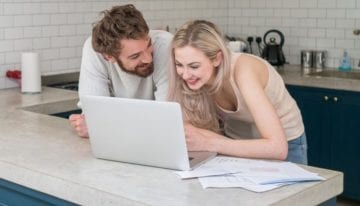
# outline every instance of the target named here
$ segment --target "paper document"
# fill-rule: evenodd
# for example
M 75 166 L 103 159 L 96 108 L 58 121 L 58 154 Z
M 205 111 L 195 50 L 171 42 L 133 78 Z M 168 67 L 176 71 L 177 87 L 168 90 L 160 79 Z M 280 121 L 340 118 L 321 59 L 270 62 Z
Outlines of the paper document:
M 277 188 L 286 185 L 306 181 L 315 181 L 324 180 L 324 178 L 315 173 L 309 172 L 295 164 L 290 162 L 263 160 L 240 158 L 222 156 L 218 156 L 203 164 L 199 167 L 191 171 L 182 171 L 174 172 L 183 179 L 190 178 L 198 178 L 204 188 L 215 187 L 240 187 L 257 192 L 262 192 Z
M 247 159 L 244 159 L 228 157 L 225 158 L 220 156 L 217 156 L 196 168 L 196 169 L 188 171 L 178 171 L 174 173 L 178 175 L 183 179 L 210 176 L 228 174 L 235 173 L 239 173 L 243 172 L 243 170 L 244 166 L 250 163 Z
M 205 177 L 199 178 L 199 180 L 203 188 L 209 188 L 214 187 L 219 188 L 236 187 L 240 187 L 251 191 L 258 192 L 263 192 L 271 190 L 285 185 L 292 184 L 294 183 L 282 183 L 274 184 L 260 185 L 253 182 L 249 179 L 241 175 L 235 174 L 229 174 L 231 175 L 215 176 Z
M 260 170 L 261 174 L 255 172 L 251 174 L 247 174 L 247 177 L 257 184 L 264 184 L 281 183 L 292 182 L 313 181 L 324 180 L 324 178 L 319 176 L 315 173 L 309 172 L 305 170 L 293 163 L 289 162 L 280 162 L 278 163 L 274 163 L 266 165 L 266 164 L 262 167 L 252 168 L 252 170 Z M 261 171 L 261 170 L 267 171 L 266 172 Z

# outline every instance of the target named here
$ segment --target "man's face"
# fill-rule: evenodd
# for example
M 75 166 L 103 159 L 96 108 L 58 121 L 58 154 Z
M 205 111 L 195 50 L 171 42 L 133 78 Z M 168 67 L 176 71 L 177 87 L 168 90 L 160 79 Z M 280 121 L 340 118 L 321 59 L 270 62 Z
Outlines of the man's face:
M 119 65 L 122 70 L 128 73 L 136 75 L 142 77 L 146 77 L 152 74 L 154 69 L 153 64 L 153 49 L 151 39 L 147 36 L 146 38 L 137 40 L 131 39 L 124 39 L 120 41 L 122 46 L 120 54 L 115 60 Z

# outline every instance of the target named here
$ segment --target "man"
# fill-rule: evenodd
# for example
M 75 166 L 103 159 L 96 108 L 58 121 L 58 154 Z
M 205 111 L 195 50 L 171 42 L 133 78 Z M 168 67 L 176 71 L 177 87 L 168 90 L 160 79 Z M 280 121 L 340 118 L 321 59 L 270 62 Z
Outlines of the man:
M 169 46 L 172 36 L 169 32 L 161 31 L 149 30 L 148 26 L 141 13 L 132 4 L 121 6 L 115 6 L 109 10 L 102 11 L 103 18 L 94 25 L 92 32 L 92 36 L 87 39 L 84 45 L 79 82 L 79 87 L 80 107 L 81 105 L 81 95 L 112 96 L 117 97 L 158 100 L 166 100 L 168 81 L 167 73 L 170 56 Z M 71 124 L 79 136 L 84 137 L 88 137 L 88 132 L 83 114 L 73 114 L 69 118 Z

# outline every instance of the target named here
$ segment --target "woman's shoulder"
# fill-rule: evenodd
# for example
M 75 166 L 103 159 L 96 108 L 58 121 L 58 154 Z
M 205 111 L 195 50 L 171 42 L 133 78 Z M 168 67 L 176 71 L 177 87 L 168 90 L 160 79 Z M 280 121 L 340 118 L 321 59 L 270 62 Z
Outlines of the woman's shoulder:
M 268 73 L 266 65 L 263 59 L 254 55 L 245 53 L 241 53 L 240 55 L 236 55 L 236 54 L 232 55 L 233 60 L 235 63 L 233 66 L 235 79 L 239 81 L 240 80 L 241 81 L 245 79 L 254 79 L 254 78 L 263 80 L 267 79 Z
M 232 53 L 232 58 L 234 61 L 235 59 L 236 65 L 246 66 L 257 65 L 257 64 L 261 65 L 265 64 L 263 63 L 263 59 L 261 59 L 261 57 L 256 56 L 252 54 L 244 53 Z
M 244 53 L 237 53 L 232 54 L 232 61 L 236 63 L 233 64 L 235 71 L 240 72 L 253 72 L 259 70 L 261 71 L 262 70 L 266 69 L 266 65 L 261 58 L 250 54 Z

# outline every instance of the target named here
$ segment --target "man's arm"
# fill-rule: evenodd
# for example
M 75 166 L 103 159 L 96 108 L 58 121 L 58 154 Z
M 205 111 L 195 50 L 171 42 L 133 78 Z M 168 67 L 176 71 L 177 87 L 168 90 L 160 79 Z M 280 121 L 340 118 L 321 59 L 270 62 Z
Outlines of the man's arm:
M 154 78 L 155 88 L 154 95 L 156 100 L 165 101 L 167 97 L 168 87 L 168 78 L 170 66 L 170 56 L 171 58 L 170 46 L 173 36 L 171 33 L 163 31 L 152 31 L 154 32 L 153 36 L 154 56 Z
M 81 96 L 84 95 L 108 96 L 110 96 L 109 88 L 110 82 L 109 78 L 108 69 L 110 63 L 103 59 L 101 55 L 93 50 L 91 42 L 91 37 L 86 40 L 83 48 L 81 65 L 79 83 L 79 96 L 81 102 Z
M 79 96 L 80 100 L 77 106 L 81 107 L 81 99 L 82 95 L 91 95 L 106 96 L 110 96 L 109 87 L 110 82 L 108 73 L 107 68 L 110 63 L 105 61 L 102 56 L 94 51 L 91 44 L 91 37 L 85 41 L 83 48 L 81 67 L 80 71 L 79 86 Z M 78 136 L 83 137 L 88 137 L 88 132 L 86 124 L 84 114 L 74 114 L 69 117 L 70 124 L 74 129 Z

